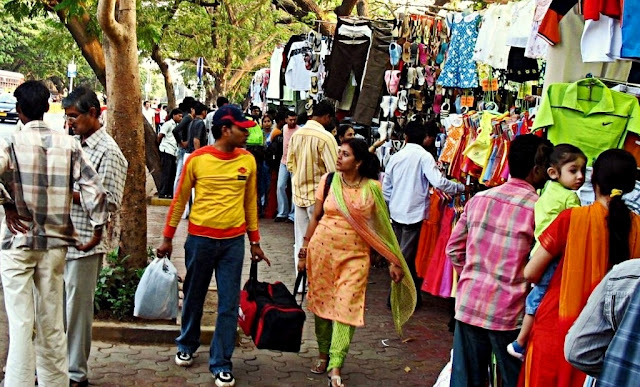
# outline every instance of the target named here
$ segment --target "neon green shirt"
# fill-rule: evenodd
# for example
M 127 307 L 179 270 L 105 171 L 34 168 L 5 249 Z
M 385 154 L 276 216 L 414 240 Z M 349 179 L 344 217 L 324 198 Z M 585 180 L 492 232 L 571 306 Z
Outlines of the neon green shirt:
M 535 252 L 539 245 L 538 238 L 544 231 L 555 219 L 562 211 L 569 208 L 582 206 L 580 200 L 576 193 L 566 188 L 556 181 L 549 180 L 545 185 L 539 198 L 534 207 L 535 227 L 534 234 L 536 242 L 532 252 Z
M 596 79 L 588 79 L 569 84 L 565 83 L 553 84 L 549 86 L 534 121 L 533 129 L 548 128 L 548 138 L 554 145 L 566 143 L 579 147 L 587 157 L 587 165 L 591 166 L 596 157 L 602 152 L 611 148 L 619 148 L 623 146 L 627 131 L 640 133 L 640 107 L 637 100 L 634 96 L 610 90 L 603 83 Z M 591 87 L 591 92 L 587 84 L 592 81 L 599 85 Z M 588 101 L 590 92 L 592 101 Z

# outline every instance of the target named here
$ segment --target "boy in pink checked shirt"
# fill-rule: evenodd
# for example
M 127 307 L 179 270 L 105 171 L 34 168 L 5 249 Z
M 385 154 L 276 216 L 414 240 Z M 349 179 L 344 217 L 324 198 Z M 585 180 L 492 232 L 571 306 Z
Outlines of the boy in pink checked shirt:
M 524 305 L 527 289 L 523 271 L 534 240 L 534 205 L 538 197 L 535 189 L 542 188 L 548 179 L 547 170 L 553 146 L 549 141 L 533 135 L 524 135 L 516 138 L 511 144 L 508 161 L 511 177 L 505 184 L 477 194 L 469 201 L 448 242 L 446 252 L 459 276 L 456 298 L 456 324 L 454 336 L 453 367 L 451 381 L 451 387 L 482 386 L 486 385 L 491 352 L 495 353 L 504 387 L 516 386 L 521 362 L 507 353 L 506 346 L 517 337 L 524 310 Z

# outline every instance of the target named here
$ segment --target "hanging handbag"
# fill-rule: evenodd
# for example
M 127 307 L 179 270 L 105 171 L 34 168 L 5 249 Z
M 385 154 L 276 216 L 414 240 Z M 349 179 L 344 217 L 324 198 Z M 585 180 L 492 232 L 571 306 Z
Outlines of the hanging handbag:
M 251 336 L 257 348 L 290 352 L 299 352 L 302 339 L 302 331 L 306 316 L 301 306 L 305 295 L 306 272 L 300 272 L 296 278 L 295 289 L 297 289 L 302 285 L 302 300 L 299 305 L 296 299 L 297 292 L 291 293 L 283 283 L 279 282 L 271 283 L 257 281 L 257 263 L 251 262 L 250 276 L 243 289 L 240 296 L 240 308 L 238 320 L 240 326 L 246 334 Z

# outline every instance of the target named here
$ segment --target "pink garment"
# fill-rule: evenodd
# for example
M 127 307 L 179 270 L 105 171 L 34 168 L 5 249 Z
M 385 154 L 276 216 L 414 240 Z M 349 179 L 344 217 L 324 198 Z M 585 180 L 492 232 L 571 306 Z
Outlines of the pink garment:
M 423 283 L 422 290 L 436 296 L 451 297 L 451 281 L 449 281 L 449 291 L 447 295 L 443 296 L 441 290 L 444 281 L 446 262 L 448 259 L 445 253 L 445 248 L 452 231 L 453 220 L 456 212 L 451 208 L 447 206 L 444 209 L 440 225 L 440 230 L 437 241 L 430 259 L 429 264 Z M 451 266 L 449 266 L 449 272 L 452 271 Z
M 287 165 L 287 157 L 290 140 L 292 136 L 300 127 L 301 126 L 296 126 L 296 127 L 292 129 L 291 130 L 287 124 L 283 128 L 283 155 L 281 159 L 281 164 Z

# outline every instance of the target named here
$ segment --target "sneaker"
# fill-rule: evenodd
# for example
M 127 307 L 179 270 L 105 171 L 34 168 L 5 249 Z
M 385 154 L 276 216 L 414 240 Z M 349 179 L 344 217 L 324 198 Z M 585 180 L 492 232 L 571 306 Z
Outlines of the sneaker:
M 216 373 L 214 376 L 215 381 L 215 385 L 219 387 L 230 387 L 235 385 L 235 379 L 232 373 L 230 372 L 223 372 Z
M 176 365 L 183 367 L 188 367 L 192 365 L 193 363 L 193 355 L 190 353 L 182 352 L 178 351 L 175 357 L 175 361 Z
M 275 224 L 276 223 L 286 222 L 287 220 L 287 218 L 285 217 L 276 217 L 274 220 Z
M 517 341 L 514 341 L 507 346 L 507 352 L 512 356 L 522 361 L 524 360 L 524 358 L 525 348 L 524 348 L 517 343 Z

